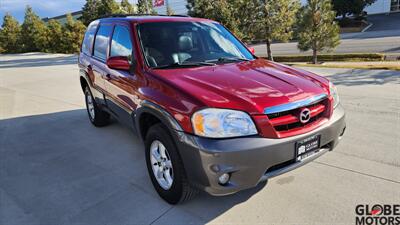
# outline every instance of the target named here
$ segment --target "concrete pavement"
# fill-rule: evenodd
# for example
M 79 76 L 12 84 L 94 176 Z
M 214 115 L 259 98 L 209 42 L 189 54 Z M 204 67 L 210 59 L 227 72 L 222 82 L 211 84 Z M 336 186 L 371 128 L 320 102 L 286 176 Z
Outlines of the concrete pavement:
M 88 120 L 79 83 L 75 56 L 33 54 L 0 56 L 0 224 L 170 224 L 355 224 L 355 208 L 356 204 L 400 203 L 400 73 L 391 71 L 370 71 L 343 69 L 308 68 L 315 72 L 328 77 L 338 86 L 342 103 L 347 111 L 347 133 L 338 148 L 304 167 L 270 180 L 268 184 L 230 196 L 222 197 L 213 197 L 203 193 L 191 201 L 179 206 L 170 206 L 159 198 L 151 185 L 145 165 L 142 143 L 131 131 L 116 122 L 107 127 L 99 129 L 92 126 Z

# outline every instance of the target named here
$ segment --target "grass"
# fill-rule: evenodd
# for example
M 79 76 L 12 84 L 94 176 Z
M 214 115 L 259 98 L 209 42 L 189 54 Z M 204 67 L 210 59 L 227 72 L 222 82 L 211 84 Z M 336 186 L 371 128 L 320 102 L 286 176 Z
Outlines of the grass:
M 373 63 L 369 64 L 361 63 L 353 62 L 355 63 L 345 63 L 347 64 L 339 63 L 319 64 L 298 63 L 284 63 L 291 66 L 316 67 L 335 68 L 342 68 L 361 69 L 366 69 L 387 70 L 393 70 L 400 71 L 400 62 L 394 63 L 382 64 L 384 63 Z
M 369 61 L 382 61 L 386 58 L 384 54 L 376 53 L 353 53 L 351 54 L 324 54 L 318 55 L 318 61 L 327 62 L 344 62 Z M 311 62 L 312 60 L 312 56 L 308 55 L 293 55 L 289 56 L 274 56 L 274 60 L 277 62 Z
M 317 64 L 311 64 L 312 56 L 308 55 L 299 55 L 279 56 L 275 56 L 274 60 L 278 62 L 284 63 L 288 65 L 300 66 L 315 67 L 340 68 L 365 69 L 395 70 L 400 71 L 400 61 L 385 61 L 386 55 L 379 53 L 353 53 L 349 54 L 324 54 L 318 55 L 318 61 L 323 63 Z

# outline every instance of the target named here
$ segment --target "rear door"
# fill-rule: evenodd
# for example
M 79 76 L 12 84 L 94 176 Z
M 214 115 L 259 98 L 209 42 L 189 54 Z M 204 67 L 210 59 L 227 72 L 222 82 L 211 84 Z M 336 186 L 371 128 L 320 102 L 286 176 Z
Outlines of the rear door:
M 110 109 L 122 120 L 131 120 L 130 115 L 137 108 L 139 82 L 138 77 L 133 71 L 128 71 L 109 69 L 108 79 L 105 81 L 108 94 L 107 99 L 107 103 Z M 130 26 L 128 23 L 115 23 L 111 40 L 109 57 L 123 56 L 128 58 L 131 62 L 136 59 L 133 49 L 133 38 Z M 133 124 L 130 121 L 129 124 Z
M 95 77 L 93 71 L 92 66 L 94 59 L 92 58 L 93 52 L 93 45 L 96 33 L 99 25 L 99 21 L 93 21 L 88 27 L 83 40 L 79 60 L 79 64 L 80 74 L 84 77 L 86 77 L 92 88 L 92 94 L 96 99 L 96 103 L 104 103 L 103 93 L 101 89 L 97 85 L 102 82 L 98 79 L 103 79 L 100 77 Z
M 109 50 L 109 45 L 112 32 L 113 28 L 112 24 L 105 23 L 101 23 L 96 34 L 94 42 L 92 62 L 91 67 L 93 74 L 94 78 L 93 83 L 96 89 L 106 94 L 105 80 L 107 79 L 108 69 L 106 62 Z

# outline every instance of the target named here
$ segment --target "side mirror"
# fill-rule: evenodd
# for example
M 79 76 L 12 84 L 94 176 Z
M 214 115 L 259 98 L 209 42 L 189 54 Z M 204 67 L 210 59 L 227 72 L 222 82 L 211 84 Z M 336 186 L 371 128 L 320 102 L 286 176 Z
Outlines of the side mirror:
M 109 57 L 106 63 L 109 68 L 117 70 L 131 71 L 132 67 L 131 63 L 129 61 L 128 57 L 119 56 Z
M 252 47 L 248 47 L 250 46 L 247 47 L 250 52 L 254 55 L 255 53 L 255 49 Z

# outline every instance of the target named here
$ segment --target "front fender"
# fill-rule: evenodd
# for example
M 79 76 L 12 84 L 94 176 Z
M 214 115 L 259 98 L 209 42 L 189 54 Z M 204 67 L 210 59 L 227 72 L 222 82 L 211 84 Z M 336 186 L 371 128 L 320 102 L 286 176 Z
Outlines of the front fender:
M 170 131 L 183 131 L 182 127 L 179 124 L 167 111 L 157 104 L 149 101 L 145 100 L 141 102 L 139 107 L 138 107 L 134 116 L 135 125 L 138 132 L 139 137 L 143 140 L 144 140 L 140 126 L 140 120 L 142 115 L 146 113 L 148 113 L 154 116 L 160 120 L 163 124 L 167 126 Z

